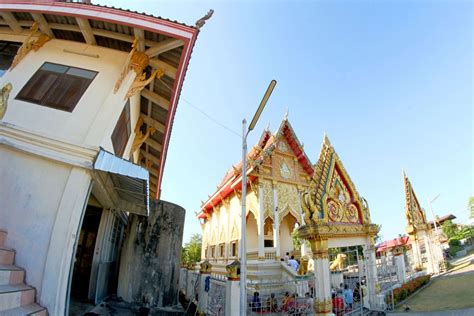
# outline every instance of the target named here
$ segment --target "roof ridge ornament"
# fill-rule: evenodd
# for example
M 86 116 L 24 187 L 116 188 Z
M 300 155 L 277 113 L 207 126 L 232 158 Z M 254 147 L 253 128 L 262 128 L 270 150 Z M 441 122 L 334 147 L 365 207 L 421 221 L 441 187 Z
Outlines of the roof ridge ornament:
M 214 10 L 212 9 L 210 9 L 207 14 L 198 20 L 196 21 L 195 26 L 198 30 L 202 28 L 205 24 L 207 20 L 209 20 L 212 16 L 214 12 Z

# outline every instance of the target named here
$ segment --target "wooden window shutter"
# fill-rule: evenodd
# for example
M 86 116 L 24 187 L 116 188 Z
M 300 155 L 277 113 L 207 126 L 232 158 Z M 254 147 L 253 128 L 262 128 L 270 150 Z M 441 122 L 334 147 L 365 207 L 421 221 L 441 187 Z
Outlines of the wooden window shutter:
M 40 70 L 34 74 L 34 75 L 22 89 L 17 97 L 19 99 L 36 103 L 40 103 L 44 97 L 53 87 L 57 80 L 60 76 L 60 74 L 52 72 Z
M 130 123 L 130 107 L 128 100 L 118 120 L 111 137 L 115 155 L 122 157 L 130 135 L 131 130 Z

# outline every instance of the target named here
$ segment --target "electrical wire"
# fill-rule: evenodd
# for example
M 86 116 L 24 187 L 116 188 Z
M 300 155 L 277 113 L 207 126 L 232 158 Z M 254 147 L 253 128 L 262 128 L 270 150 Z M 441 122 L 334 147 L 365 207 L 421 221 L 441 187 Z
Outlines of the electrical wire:
M 240 138 L 241 138 L 241 135 L 237 132 L 230 128 L 225 125 L 205 112 L 205 111 L 194 105 L 183 97 L 180 97 L 180 99 L 209 119 L 211 121 Z M 168 89 L 172 92 L 172 88 L 167 85 L 161 78 L 157 79 Z

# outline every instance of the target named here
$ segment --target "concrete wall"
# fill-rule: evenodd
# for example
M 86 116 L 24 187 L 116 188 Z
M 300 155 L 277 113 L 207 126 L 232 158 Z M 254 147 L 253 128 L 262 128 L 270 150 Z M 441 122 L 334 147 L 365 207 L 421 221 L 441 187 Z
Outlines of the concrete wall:
M 118 290 L 118 296 L 129 302 L 134 302 L 151 307 L 158 307 L 174 305 L 177 303 L 177 296 L 179 288 L 179 275 L 182 239 L 184 226 L 185 210 L 180 206 L 164 201 L 159 201 L 151 205 L 149 218 L 135 215 L 130 216 L 123 248 L 121 255 Z
M 90 187 L 91 177 L 87 170 L 58 163 L 22 152 L 13 150 L 6 146 L 0 146 L 0 178 L 2 182 L 0 193 L 0 228 L 8 231 L 7 246 L 14 248 L 16 252 L 15 264 L 26 270 L 26 282 L 36 288 L 38 302 L 47 308 L 51 315 L 58 315 L 64 312 L 69 275 L 77 232 Z
M 26 281 L 37 288 L 40 294 L 49 242 L 55 219 L 61 199 L 71 168 L 63 165 L 57 165 L 53 162 L 39 159 L 11 150 L 6 147 L 1 147 L 0 162 L 0 177 L 1 181 L 0 198 L 0 228 L 8 231 L 7 245 L 17 250 L 16 257 L 16 264 L 26 269 Z M 52 178 L 50 174 L 56 174 Z

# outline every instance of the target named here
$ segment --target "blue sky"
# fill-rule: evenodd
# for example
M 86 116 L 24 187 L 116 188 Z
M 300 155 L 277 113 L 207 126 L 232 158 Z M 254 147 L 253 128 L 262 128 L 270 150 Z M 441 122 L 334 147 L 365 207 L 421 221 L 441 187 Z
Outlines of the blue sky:
M 290 121 L 312 162 L 316 163 L 324 132 L 328 135 L 359 192 L 368 200 L 373 222 L 381 224 L 383 239 L 396 237 L 405 228 L 402 169 L 406 170 L 422 206 L 428 210 L 427 198 L 442 194 L 433 205 L 436 214 L 454 213 L 460 223 L 468 221 L 467 201 L 474 191 L 473 172 L 473 3 L 468 1 L 263 1 L 255 2 L 102 1 L 102 3 L 149 13 L 192 24 L 213 7 L 215 14 L 200 32 L 189 66 L 174 124 L 162 189 L 162 198 L 181 205 L 187 209 L 184 242 L 194 233 L 200 233 L 200 226 L 194 215 L 203 200 L 212 193 L 228 168 L 240 159 L 240 139 L 207 118 L 183 100 L 187 100 L 233 130 L 240 131 L 242 117 L 251 118 L 270 80 L 276 79 L 278 84 L 255 130 L 249 137 L 249 143 L 254 144 L 267 124 L 275 131 L 288 108 Z

